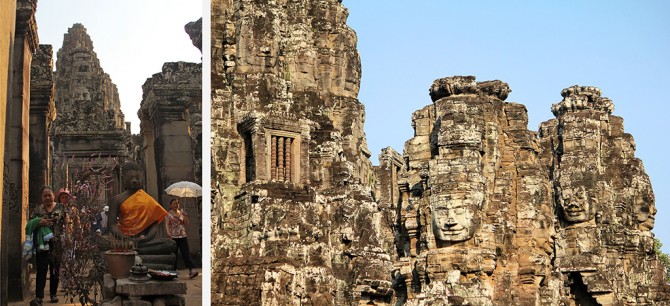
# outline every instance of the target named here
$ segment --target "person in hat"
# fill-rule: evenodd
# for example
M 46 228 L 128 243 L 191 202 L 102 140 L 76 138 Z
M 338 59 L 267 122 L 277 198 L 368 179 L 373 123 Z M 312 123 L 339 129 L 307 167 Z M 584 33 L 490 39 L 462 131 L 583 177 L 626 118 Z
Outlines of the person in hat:
M 36 280 L 35 299 L 30 302 L 30 306 L 42 306 L 47 277 L 48 272 L 50 276 L 50 300 L 53 304 L 58 302 L 57 291 L 59 284 L 60 266 L 62 250 L 60 238 L 63 231 L 64 225 L 67 221 L 67 212 L 63 204 L 54 201 L 53 189 L 49 186 L 45 186 L 40 189 L 42 203 L 36 207 L 30 216 L 31 222 L 35 220 L 37 228 L 48 227 L 53 234 L 48 241 L 43 249 L 36 250 Z M 35 229 L 34 233 L 33 241 L 38 241 L 37 234 L 40 232 Z
M 57 202 L 61 204 L 66 207 L 69 207 L 69 202 L 71 198 L 71 195 L 70 191 L 66 188 L 60 188 L 56 196 Z

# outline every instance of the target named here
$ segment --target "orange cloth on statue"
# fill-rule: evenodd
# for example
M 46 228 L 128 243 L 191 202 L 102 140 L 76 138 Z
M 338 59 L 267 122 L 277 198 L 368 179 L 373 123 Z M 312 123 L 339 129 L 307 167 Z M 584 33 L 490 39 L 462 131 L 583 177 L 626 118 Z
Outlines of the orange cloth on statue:
M 160 222 L 166 217 L 168 213 L 163 207 L 144 191 L 141 189 L 127 199 L 120 205 L 119 212 L 118 227 L 120 231 L 126 235 L 131 236 L 137 235 L 147 228 L 155 222 Z

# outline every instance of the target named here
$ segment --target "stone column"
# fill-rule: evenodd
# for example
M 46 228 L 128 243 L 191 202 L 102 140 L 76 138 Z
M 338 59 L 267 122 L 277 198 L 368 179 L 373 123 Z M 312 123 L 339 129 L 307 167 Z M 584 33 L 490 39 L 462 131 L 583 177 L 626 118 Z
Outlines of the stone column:
M 156 144 L 155 151 L 156 169 L 159 177 L 158 182 L 158 193 L 163 196 L 157 198 L 164 206 L 168 206 L 169 200 L 172 196 L 167 195 L 163 190 L 173 183 L 181 181 L 195 181 L 194 172 L 194 162 L 191 147 L 191 138 L 189 134 L 189 125 L 187 121 L 183 120 L 179 120 L 175 117 L 164 113 L 160 120 L 156 120 L 157 125 L 155 126 Z M 201 219 L 197 201 L 191 198 L 184 198 L 182 208 L 186 211 L 189 216 L 190 221 L 187 231 L 190 249 L 194 253 L 201 251 L 200 223 Z
M 383 207 L 392 208 L 398 205 L 400 197 L 400 190 L 397 185 L 399 172 L 404 168 L 401 155 L 390 147 L 383 148 L 379 158 L 380 164 L 379 169 L 376 174 L 379 179 L 380 188 L 379 189 L 378 201 Z
M 140 109 L 142 124 L 142 129 L 146 147 L 145 163 L 148 178 L 155 176 L 156 182 L 147 181 L 149 186 L 156 185 L 156 200 L 169 210 L 169 200 L 173 197 L 165 194 L 164 189 L 175 182 L 186 181 L 196 182 L 195 159 L 193 152 L 190 109 L 201 109 L 197 104 L 201 102 L 201 65 L 193 63 L 175 62 L 164 64 L 161 73 L 155 74 L 143 84 L 143 98 Z M 187 231 L 192 253 L 201 253 L 201 236 L 200 232 L 201 218 L 200 199 L 182 199 L 184 209 L 189 215 L 190 225 Z M 153 142 L 153 150 L 148 146 Z
M 3 273 L 7 274 L 6 283 L 3 276 L 3 286 L 7 285 L 7 301 L 22 301 L 29 290 L 28 272 L 21 257 L 24 232 L 28 211 L 28 176 L 29 150 L 28 136 L 29 130 L 30 88 L 30 68 L 33 54 L 37 47 L 37 29 L 34 17 L 36 7 L 32 1 L 20 0 L 17 4 L 14 42 L 9 69 L 12 76 L 8 83 L 9 87 L 7 98 L 4 147 L 4 159 L 2 227 L 2 250 L 8 252 L 3 255 Z
M 54 100 L 53 65 L 52 57 L 53 55 L 53 50 L 51 45 L 39 45 L 31 65 L 30 112 L 30 142 L 29 146 L 30 152 L 30 186 L 29 197 L 30 209 L 33 209 L 36 205 L 40 203 L 40 196 L 39 192 L 40 186 L 47 185 L 51 185 L 50 168 L 51 170 L 51 153 L 49 144 L 50 140 L 49 136 L 51 125 L 56 115 Z
M 156 199 L 160 199 L 160 195 L 161 193 L 158 188 L 158 181 L 156 167 L 155 147 L 154 142 L 155 138 L 152 127 L 144 120 L 141 125 L 141 133 L 143 140 L 143 147 L 145 174 L 145 184 L 147 193 Z
M 9 34 L 0 36 L 0 67 L 13 67 L 12 62 L 13 58 L 10 56 L 12 52 L 15 27 L 16 9 L 16 1 L 0 1 L 0 32 Z M 12 73 L 7 69 L 0 69 L 0 126 L 5 127 L 6 121 L 7 99 L 12 91 Z M 8 301 L 8 262 L 7 260 L 8 250 L 4 248 L 5 242 L 3 235 L 0 235 L 0 305 L 7 305 Z M 6 211 L 2 205 L 0 205 L 0 233 L 1 233 L 8 227 L 4 221 L 4 215 Z M 5 129 L 0 129 L 0 143 L 4 144 L 5 138 Z M 3 184 L 0 184 L 0 199 L 3 199 Z M 4 150 L 0 150 L 0 161 L 4 161 Z M 0 175 L 4 174 L 4 167 L 0 167 Z

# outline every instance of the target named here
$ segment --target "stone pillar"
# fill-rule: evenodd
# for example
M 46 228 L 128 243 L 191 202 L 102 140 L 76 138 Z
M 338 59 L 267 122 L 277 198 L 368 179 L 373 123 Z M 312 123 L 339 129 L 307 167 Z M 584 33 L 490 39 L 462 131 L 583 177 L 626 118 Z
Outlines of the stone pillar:
M 7 35 L 0 35 L 0 67 L 12 67 L 13 58 L 11 57 L 14 40 L 15 23 L 16 13 L 16 1 L 0 1 L 0 33 L 7 33 Z M 8 301 L 8 250 L 4 247 L 5 243 L 4 237 L 0 234 L 0 305 L 7 305 Z M 12 91 L 11 83 L 12 73 L 9 73 L 9 69 L 0 69 L 0 126 L 5 127 L 6 121 L 7 99 Z M 7 227 L 4 216 L 5 212 L 4 205 L 0 205 L 0 233 L 2 233 Z M 0 143 L 4 144 L 5 138 L 5 129 L 0 129 Z M 3 200 L 3 184 L 0 184 L 0 200 Z M 4 150 L 0 150 L 0 161 L 4 161 Z M 4 178 L 4 166 L 0 168 L 0 176 Z
M 143 98 L 139 112 L 140 116 L 145 148 L 144 164 L 147 171 L 147 188 L 155 188 L 155 194 L 151 193 L 165 208 L 169 210 L 169 201 L 172 197 L 164 192 L 165 188 L 176 182 L 182 181 L 199 182 L 196 178 L 196 158 L 194 154 L 193 132 L 191 128 L 194 118 L 190 112 L 200 110 L 201 92 L 201 64 L 181 62 L 164 63 L 161 73 L 155 74 L 143 84 Z M 192 254 L 197 254 L 201 253 L 201 235 L 200 231 L 201 221 L 201 199 L 189 199 L 183 198 L 183 208 L 188 214 L 191 222 L 187 231 Z
M 401 155 L 390 147 L 384 148 L 379 156 L 380 165 L 376 175 L 379 179 L 379 189 L 378 202 L 384 207 L 390 208 L 395 207 L 398 205 L 400 197 L 400 190 L 397 185 L 399 172 L 404 171 L 403 159 Z
M 29 197 L 30 209 L 33 209 L 36 205 L 40 203 L 40 196 L 39 192 L 40 186 L 47 185 L 51 185 L 51 179 L 50 175 L 51 163 L 50 137 L 49 137 L 51 125 L 56 115 L 54 100 L 53 65 L 52 57 L 53 55 L 53 50 L 51 45 L 39 45 L 31 65 L 30 111 L 30 142 L 29 146 L 30 152 L 30 186 Z
M 163 190 L 173 183 L 181 181 L 194 181 L 193 168 L 193 159 L 191 149 L 191 140 L 188 134 L 188 126 L 186 121 L 166 120 L 158 125 L 156 133 L 157 137 L 156 155 L 157 169 L 160 176 L 158 183 L 158 189 L 161 195 L 164 195 Z M 167 197 L 162 199 L 162 203 L 167 203 Z
M 9 69 L 12 76 L 8 83 L 9 87 L 7 98 L 4 147 L 4 157 L 2 228 L 2 247 L 7 253 L 3 255 L 3 266 L 8 267 L 1 272 L 7 274 L 7 282 L 3 281 L 3 286 L 7 283 L 7 301 L 22 301 L 29 289 L 28 272 L 21 257 L 24 232 L 28 207 L 28 174 L 29 152 L 28 147 L 30 96 L 30 70 L 32 55 L 36 50 L 37 44 L 37 29 L 34 17 L 36 7 L 32 1 L 22 0 L 17 2 L 14 43 L 11 56 Z
M 156 162 L 154 141 L 155 137 L 152 128 L 145 123 L 141 127 L 141 133 L 143 140 L 143 155 L 145 171 L 145 186 L 147 193 L 156 199 L 160 199 L 159 195 L 163 193 L 158 188 L 158 181 L 156 167 Z
M 164 115 L 165 120 L 159 120 L 154 133 L 156 135 L 155 158 L 158 177 L 158 192 L 161 196 L 156 198 L 168 209 L 169 199 L 173 197 L 164 192 L 165 188 L 174 183 L 181 181 L 195 181 L 194 172 L 194 162 L 191 147 L 191 138 L 189 134 L 188 122 L 184 120 L 178 120 L 172 116 Z M 200 213 L 199 205 L 196 200 L 184 198 L 180 200 L 183 202 L 182 208 L 187 212 L 191 221 L 187 229 L 189 245 L 192 252 L 200 252 L 201 248 L 200 225 Z M 148 160 L 149 165 L 152 160 Z

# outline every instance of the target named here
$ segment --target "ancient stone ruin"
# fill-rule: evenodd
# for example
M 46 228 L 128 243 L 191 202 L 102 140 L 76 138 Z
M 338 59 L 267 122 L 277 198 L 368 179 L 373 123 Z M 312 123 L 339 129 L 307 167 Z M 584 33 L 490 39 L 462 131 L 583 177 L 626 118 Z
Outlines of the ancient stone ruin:
M 140 140 L 135 147 L 135 155 L 146 170 L 146 192 L 170 209 L 167 205 L 172 197 L 163 191 L 172 184 L 181 181 L 188 181 L 201 184 L 202 144 L 202 63 L 168 62 L 163 64 L 162 71 L 149 77 L 142 86 L 143 96 L 138 115 L 140 119 Z M 190 218 L 188 239 L 192 257 L 199 265 L 202 252 L 201 226 L 202 207 L 200 199 L 184 198 L 185 205 L 181 208 L 187 212 Z M 185 30 L 190 36 L 194 45 L 198 47 L 197 43 L 201 40 L 201 20 L 185 25 Z
M 286 10 L 278 4 L 233 6 L 230 1 L 213 1 L 213 50 L 212 95 L 213 161 L 215 189 L 213 208 L 213 303 L 233 305 L 273 303 L 277 305 L 292 305 L 307 301 L 316 305 L 349 304 L 359 300 L 379 300 L 391 302 L 393 291 L 390 276 L 391 271 L 392 229 L 386 226 L 392 217 L 390 208 L 381 210 L 371 194 L 374 178 L 363 130 L 363 106 L 356 98 L 359 89 L 360 65 L 354 32 L 345 25 L 346 11 L 338 2 L 311 3 L 305 1 L 286 3 Z M 275 16 L 276 20 L 291 21 L 274 23 L 258 14 Z M 295 33 L 291 38 L 279 33 Z M 254 26 L 242 25 L 253 20 Z
M 556 117 L 542 124 L 538 133 L 529 131 L 526 107 L 505 100 L 511 89 L 502 81 L 477 82 L 474 76 L 459 76 L 437 79 L 430 88 L 432 103 L 412 114 L 414 137 L 407 141 L 402 155 L 389 147 L 381 152 L 379 166 L 372 167 L 363 129 L 364 107 L 357 99 L 361 71 L 354 31 L 346 26 L 347 10 L 339 1 L 300 1 L 220 0 L 212 2 L 212 303 L 219 305 L 602 305 L 667 305 L 670 299 L 665 270 L 654 252 L 653 225 L 655 212 L 653 190 L 640 160 L 635 157 L 633 137 L 624 132 L 622 118 L 612 115 L 614 104 L 595 87 L 573 86 L 562 91 L 563 100 L 551 107 Z
M 527 114 L 523 105 L 504 101 L 511 89 L 501 81 L 476 82 L 474 77 L 452 77 L 435 80 L 430 90 L 432 103 L 412 115 L 415 137 L 405 143 L 404 160 L 396 163 L 397 180 L 383 179 L 381 185 L 388 189 L 397 184 L 400 192 L 397 209 L 397 247 L 399 259 L 395 273 L 397 300 L 408 305 L 420 305 L 443 302 L 477 305 L 617 305 L 650 305 L 667 303 L 670 297 L 663 267 L 653 251 L 653 216 L 655 212 L 653 192 L 640 160 L 634 157 L 634 144 L 631 136 L 624 133 L 622 118 L 611 115 L 613 104 L 594 87 L 573 86 L 562 91 L 563 100 L 551 107 L 557 118 L 543 123 L 538 134 L 527 130 Z M 381 160 L 387 161 L 400 160 L 399 154 L 390 154 L 387 149 Z M 382 163 L 383 171 L 390 172 L 391 162 Z
M 22 243 L 29 205 L 31 183 L 46 183 L 46 178 L 31 180 L 32 175 L 41 175 L 45 172 L 34 174 L 28 166 L 36 156 L 48 152 L 46 136 L 47 128 L 53 119 L 47 113 L 53 113 L 53 78 L 49 73 L 40 74 L 36 71 L 35 84 L 31 76 L 31 71 L 36 67 L 31 64 L 51 66 L 51 47 L 39 45 L 36 18 L 36 1 L 19 0 L 15 1 L 0 1 L 0 28 L 3 34 L 0 38 L 0 102 L 0 142 L 3 147 L 0 152 L 2 184 L 0 188 L 0 197 L 2 201 L 0 212 L 0 305 L 6 305 L 10 302 L 21 301 L 30 294 L 30 279 L 28 271 L 28 263 L 21 260 Z M 43 73 L 47 69 L 37 69 Z M 39 127 L 45 128 L 40 132 Z
M 101 66 L 93 47 L 93 43 L 83 24 L 74 24 L 64 36 L 63 44 L 57 54 L 55 81 L 55 101 L 57 116 L 53 124 L 53 168 L 62 170 L 53 172 L 53 184 L 56 188 L 67 187 L 71 188 L 78 183 L 72 181 L 70 172 L 88 162 L 94 156 L 100 156 L 101 166 L 116 167 L 116 177 L 111 183 L 109 191 L 104 195 L 106 200 L 120 192 L 119 173 L 117 165 L 129 158 L 131 143 L 129 122 L 127 127 L 120 105 L 117 87 Z

